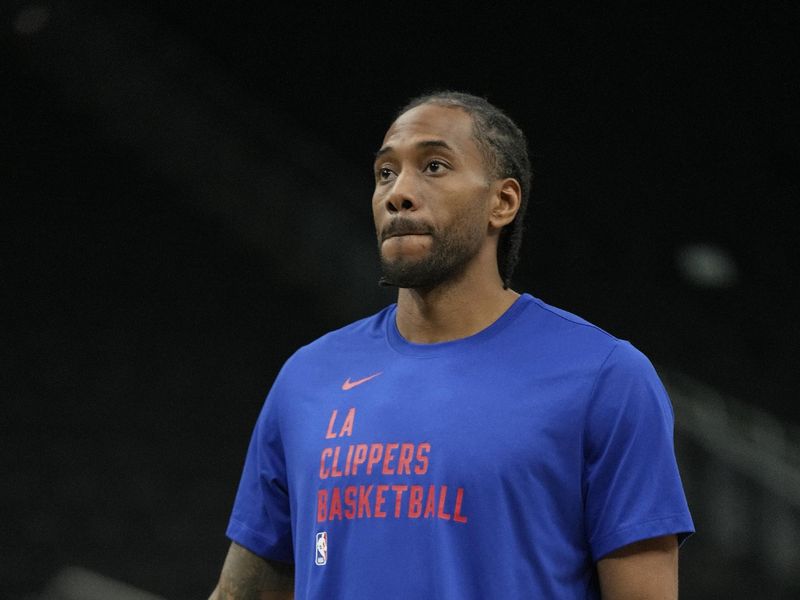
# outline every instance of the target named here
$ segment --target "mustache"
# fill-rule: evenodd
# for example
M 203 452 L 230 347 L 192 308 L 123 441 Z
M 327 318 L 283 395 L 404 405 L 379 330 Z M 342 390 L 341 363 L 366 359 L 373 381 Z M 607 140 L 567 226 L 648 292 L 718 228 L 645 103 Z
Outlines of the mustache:
M 425 223 L 416 221 L 406 217 L 396 217 L 385 226 L 380 233 L 380 240 L 381 242 L 392 237 L 403 235 L 433 235 L 434 231 L 433 227 Z

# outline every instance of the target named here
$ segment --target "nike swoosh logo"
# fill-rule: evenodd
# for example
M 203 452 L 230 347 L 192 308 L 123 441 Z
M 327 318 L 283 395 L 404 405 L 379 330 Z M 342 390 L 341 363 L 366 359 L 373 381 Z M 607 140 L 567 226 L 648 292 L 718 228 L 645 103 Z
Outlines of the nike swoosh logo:
M 371 375 L 355 381 L 351 381 L 349 376 L 342 385 L 341 389 L 345 391 L 349 390 L 370 380 L 382 374 L 382 372 L 377 372 Z

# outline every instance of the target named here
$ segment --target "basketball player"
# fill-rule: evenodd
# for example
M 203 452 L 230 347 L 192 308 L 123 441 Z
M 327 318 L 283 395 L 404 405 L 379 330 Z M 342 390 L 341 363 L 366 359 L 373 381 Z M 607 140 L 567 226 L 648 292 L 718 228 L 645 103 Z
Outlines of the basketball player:
M 397 303 L 373 316 L 333 332 L 297 351 L 282 368 L 258 418 L 227 533 L 232 543 L 212 598 L 413 599 L 676 599 L 678 543 L 693 530 L 676 464 L 672 442 L 673 417 L 669 400 L 649 361 L 632 346 L 577 317 L 508 287 L 518 256 L 531 176 L 524 135 L 504 113 L 479 97 L 446 91 L 412 100 L 393 121 L 374 160 L 375 188 L 372 204 L 384 284 L 398 287 Z

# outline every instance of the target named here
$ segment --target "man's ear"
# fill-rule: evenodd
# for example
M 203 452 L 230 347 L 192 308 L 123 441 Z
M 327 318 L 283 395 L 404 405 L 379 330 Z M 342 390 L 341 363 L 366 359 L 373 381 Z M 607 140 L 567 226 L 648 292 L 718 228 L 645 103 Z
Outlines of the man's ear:
M 513 178 L 506 178 L 495 182 L 496 187 L 495 192 L 492 198 L 492 203 L 489 221 L 490 226 L 498 230 L 512 222 L 520 208 L 521 198 L 521 188 L 519 182 Z

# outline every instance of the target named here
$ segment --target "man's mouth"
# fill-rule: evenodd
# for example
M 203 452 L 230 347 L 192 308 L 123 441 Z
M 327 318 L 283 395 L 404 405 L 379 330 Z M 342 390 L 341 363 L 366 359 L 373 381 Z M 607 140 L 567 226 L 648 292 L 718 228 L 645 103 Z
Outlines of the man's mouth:
M 398 221 L 389 224 L 383 231 L 381 235 L 381 240 L 382 242 L 394 237 L 398 237 L 416 235 L 432 235 L 432 231 L 429 226 L 412 222 L 404 221 Z
M 427 235 L 431 235 L 426 232 L 399 232 L 384 236 L 383 240 L 386 240 L 397 237 L 416 236 Z

